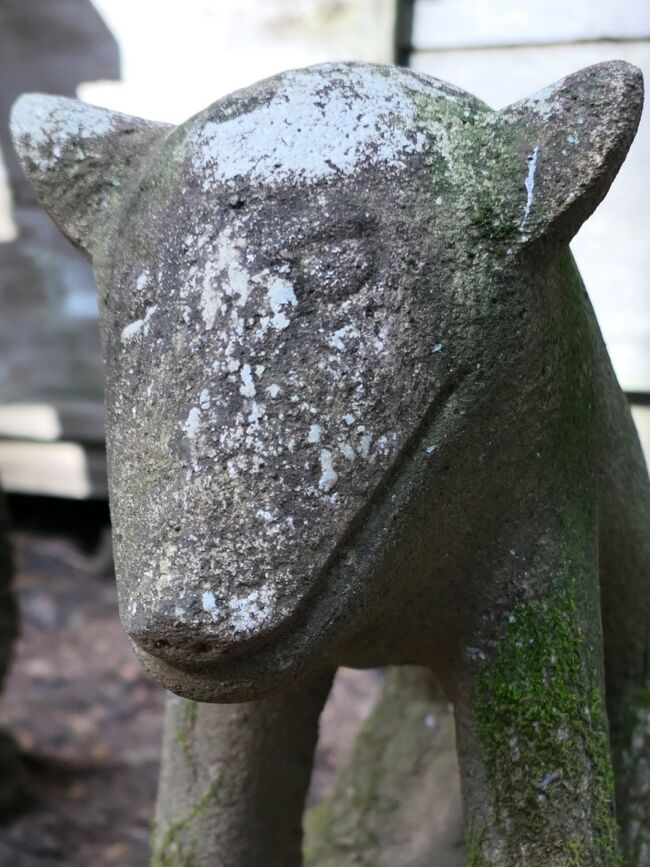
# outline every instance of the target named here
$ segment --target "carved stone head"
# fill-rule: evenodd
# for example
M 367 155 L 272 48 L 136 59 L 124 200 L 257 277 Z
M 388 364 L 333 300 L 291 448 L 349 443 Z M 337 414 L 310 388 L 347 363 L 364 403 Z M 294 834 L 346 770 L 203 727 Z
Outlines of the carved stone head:
M 490 303 L 499 286 L 512 286 L 547 251 L 561 250 L 605 193 L 629 146 L 638 118 L 642 89 L 636 70 L 619 62 L 589 68 L 499 113 L 459 89 L 405 69 L 357 64 L 334 64 L 287 72 L 226 97 L 175 129 L 59 98 L 24 95 L 13 109 L 13 129 L 21 161 L 41 200 L 70 240 L 90 257 L 97 273 L 106 364 L 110 489 L 121 618 L 143 661 L 167 688 L 204 700 L 248 699 L 280 687 L 311 665 L 320 664 L 371 622 L 377 609 L 416 597 L 409 558 L 426 533 L 406 507 L 449 467 L 453 433 L 465 423 L 455 397 L 468 387 L 489 391 L 491 369 L 501 365 L 499 322 Z

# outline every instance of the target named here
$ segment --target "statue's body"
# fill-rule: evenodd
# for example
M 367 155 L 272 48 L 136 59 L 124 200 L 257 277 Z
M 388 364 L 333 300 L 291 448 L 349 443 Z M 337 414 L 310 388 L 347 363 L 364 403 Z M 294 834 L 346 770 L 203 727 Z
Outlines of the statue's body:
M 281 75 L 224 99 L 176 129 L 53 98 L 23 96 L 13 113 L 17 148 L 38 195 L 70 239 L 92 258 L 100 289 L 107 375 L 108 449 L 121 617 L 142 661 L 166 688 L 198 702 L 249 704 L 215 707 L 171 700 L 158 829 L 159 863 L 181 864 L 190 847 L 200 865 L 287 867 L 300 863 L 300 820 L 320 711 L 336 667 L 416 664 L 433 670 L 454 704 L 466 821 L 468 863 L 472 865 L 610 865 L 618 862 L 603 682 L 603 662 L 624 845 L 631 864 L 649 864 L 648 637 L 650 601 L 650 489 L 636 435 L 567 243 L 605 194 L 633 139 L 643 99 L 637 70 L 617 61 L 582 71 L 524 102 L 497 113 L 462 91 L 410 71 L 363 65 L 328 65 Z M 319 847 L 320 864 L 349 864 L 360 854 Z

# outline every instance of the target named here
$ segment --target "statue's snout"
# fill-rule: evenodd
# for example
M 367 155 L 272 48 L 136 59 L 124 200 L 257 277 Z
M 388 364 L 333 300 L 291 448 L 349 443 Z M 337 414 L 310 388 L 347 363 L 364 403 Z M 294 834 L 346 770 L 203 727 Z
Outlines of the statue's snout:
M 133 597 L 122 607 L 121 618 L 129 637 L 138 648 L 174 667 L 189 669 L 201 668 L 239 657 L 266 644 L 277 634 L 287 628 L 297 610 L 298 600 L 283 603 L 278 598 L 272 585 L 267 583 L 244 591 L 215 592 L 205 589 L 194 594 L 182 596 L 161 596 L 157 599 Z
M 246 649 L 241 642 L 234 642 L 225 636 L 216 635 L 212 632 L 197 626 L 179 623 L 178 619 L 153 612 L 144 621 L 140 619 L 132 624 L 125 623 L 126 631 L 135 645 L 149 654 L 175 667 L 190 668 L 213 664 L 226 657 L 232 658 L 241 654 Z

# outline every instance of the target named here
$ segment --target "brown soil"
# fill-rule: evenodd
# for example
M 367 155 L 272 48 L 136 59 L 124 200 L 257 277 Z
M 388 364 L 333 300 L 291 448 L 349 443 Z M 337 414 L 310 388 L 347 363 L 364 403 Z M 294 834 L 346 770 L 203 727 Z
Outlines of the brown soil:
M 22 633 L 0 711 L 0 726 L 11 731 L 19 743 L 23 759 L 22 808 L 0 824 L 0 867 L 44 867 L 48 865 L 144 867 L 148 862 L 148 839 L 155 795 L 164 693 L 138 665 L 117 618 L 108 529 L 93 553 L 87 556 L 71 538 L 23 531 L 14 534 L 17 570 L 16 586 L 22 613 Z M 340 672 L 324 715 L 310 801 L 315 802 L 330 785 L 336 765 L 345 759 L 360 723 L 374 699 L 381 676 L 376 672 Z

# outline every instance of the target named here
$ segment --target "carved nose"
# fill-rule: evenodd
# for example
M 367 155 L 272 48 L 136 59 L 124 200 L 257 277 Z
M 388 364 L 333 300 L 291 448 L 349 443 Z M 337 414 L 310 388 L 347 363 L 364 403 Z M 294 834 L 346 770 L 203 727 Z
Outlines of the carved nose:
M 279 599 L 274 587 L 264 584 L 260 586 L 230 593 L 221 592 L 217 597 L 212 590 L 200 590 L 180 598 L 170 593 L 156 592 L 141 592 L 122 600 L 120 615 L 124 627 L 133 642 L 147 654 L 175 667 L 188 669 L 203 668 L 239 657 L 265 644 L 292 621 L 300 608 L 302 598 L 299 593 L 287 600 Z
M 173 666 L 181 668 L 200 668 L 242 655 L 256 642 L 254 636 L 242 641 L 229 640 L 223 636 L 215 634 L 203 626 L 183 624 L 172 618 L 159 615 L 155 615 L 144 618 L 140 617 L 124 624 L 127 634 L 136 645 L 149 654 Z

